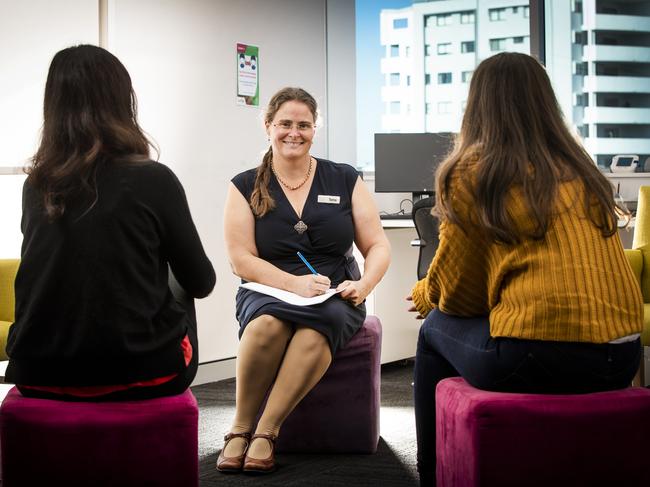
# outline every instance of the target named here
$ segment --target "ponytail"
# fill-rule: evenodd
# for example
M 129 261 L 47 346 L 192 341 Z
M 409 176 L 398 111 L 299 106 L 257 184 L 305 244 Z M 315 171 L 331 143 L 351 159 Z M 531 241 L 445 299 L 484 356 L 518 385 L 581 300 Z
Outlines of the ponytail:
M 271 170 L 272 156 L 272 149 L 271 146 L 263 156 L 262 162 L 257 169 L 257 173 L 253 189 L 251 196 L 250 205 L 254 215 L 258 218 L 262 217 L 267 213 L 275 208 L 275 202 L 268 190 L 272 169 Z

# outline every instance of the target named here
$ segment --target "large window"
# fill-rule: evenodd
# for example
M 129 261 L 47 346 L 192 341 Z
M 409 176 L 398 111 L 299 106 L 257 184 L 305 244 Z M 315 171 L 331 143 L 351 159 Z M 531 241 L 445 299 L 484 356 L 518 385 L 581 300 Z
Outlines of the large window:
M 530 52 L 529 20 L 524 17 L 524 7 L 528 5 L 527 0 L 467 1 L 356 0 L 357 30 L 357 164 L 364 169 L 372 169 L 374 165 L 374 133 L 455 132 L 459 130 L 470 79 L 476 65 L 486 57 L 502 51 Z M 407 19 L 406 25 L 400 24 L 399 19 Z M 410 55 L 406 55 L 406 46 L 410 47 Z
M 650 2 L 638 0 L 615 1 L 611 0 L 570 1 L 546 0 L 545 62 L 558 99 L 569 122 L 581 137 L 587 150 L 601 169 L 608 172 L 614 155 L 633 155 L 638 157 L 637 172 L 650 172 Z

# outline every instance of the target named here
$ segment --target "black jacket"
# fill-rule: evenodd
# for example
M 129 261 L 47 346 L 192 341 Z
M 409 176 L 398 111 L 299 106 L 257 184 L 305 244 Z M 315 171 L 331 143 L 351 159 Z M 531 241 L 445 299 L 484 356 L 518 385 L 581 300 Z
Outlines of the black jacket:
M 21 262 L 16 279 L 16 321 L 10 328 L 7 350 L 10 359 L 6 374 L 6 381 L 24 385 L 73 386 L 125 384 L 180 372 L 185 366 L 180 344 L 188 329 L 188 320 L 183 309 L 175 301 L 168 287 L 168 264 L 184 290 L 193 297 L 205 297 L 215 285 L 215 272 L 205 253 L 193 222 L 182 186 L 170 169 L 160 163 L 149 162 L 142 164 L 113 163 L 102 167 L 97 173 L 97 198 L 68 203 L 63 217 L 50 223 L 42 208 L 41 195 L 26 182 L 23 190 L 22 245 Z

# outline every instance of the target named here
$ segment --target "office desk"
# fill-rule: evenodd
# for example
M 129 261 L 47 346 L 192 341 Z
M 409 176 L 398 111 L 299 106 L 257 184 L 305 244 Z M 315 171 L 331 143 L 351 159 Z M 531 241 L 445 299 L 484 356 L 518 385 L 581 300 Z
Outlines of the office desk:
M 414 228 L 413 220 L 409 217 L 408 219 L 399 219 L 381 220 L 382 226 L 386 230 L 390 229 L 399 228 Z
M 422 320 L 415 320 L 415 314 L 407 311 L 409 304 L 405 299 L 409 294 L 417 279 L 417 269 L 418 249 L 409 244 L 417 236 L 412 219 L 399 220 L 382 220 L 382 224 L 391 245 L 392 258 L 390 267 L 383 279 L 375 289 L 367 301 L 368 313 L 376 315 L 381 321 L 383 330 L 381 362 L 386 363 L 401 360 L 415 356 L 418 332 Z

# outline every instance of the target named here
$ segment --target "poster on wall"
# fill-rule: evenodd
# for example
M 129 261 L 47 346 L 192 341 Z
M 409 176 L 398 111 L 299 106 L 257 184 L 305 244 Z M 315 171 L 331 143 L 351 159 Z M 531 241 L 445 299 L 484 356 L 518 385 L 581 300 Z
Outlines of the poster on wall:
M 237 63 L 237 105 L 259 106 L 259 47 L 241 43 L 237 43 L 237 51 L 236 55 Z

